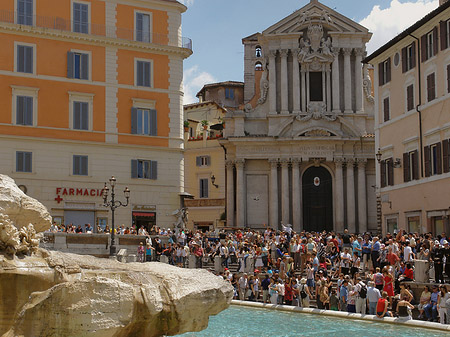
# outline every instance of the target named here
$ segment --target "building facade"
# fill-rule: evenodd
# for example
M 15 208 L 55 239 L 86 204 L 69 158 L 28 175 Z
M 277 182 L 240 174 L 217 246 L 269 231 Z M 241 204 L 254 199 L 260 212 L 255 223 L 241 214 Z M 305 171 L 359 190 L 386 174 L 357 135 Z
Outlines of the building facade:
M 242 104 L 244 84 L 240 82 L 223 82 L 205 85 L 197 95 L 200 102 L 184 106 L 185 119 L 189 122 L 189 126 L 185 129 L 185 191 L 193 196 L 193 199 L 185 199 L 185 205 L 188 210 L 188 229 L 212 230 L 223 227 L 225 223 L 226 186 L 225 175 L 225 152 L 219 140 L 223 135 L 223 131 L 226 124 L 222 121 L 229 110 Z M 207 121 L 207 125 L 202 126 L 202 121 Z
M 449 199 L 450 171 L 449 154 L 450 122 L 450 2 L 441 1 L 440 6 L 369 56 L 364 62 L 372 63 L 375 69 L 375 96 L 376 146 L 380 160 L 377 166 L 377 183 L 381 205 L 383 228 L 384 232 L 393 232 L 399 229 L 403 229 L 409 232 L 431 232 L 436 235 L 450 231 L 449 222 L 450 208 Z
M 279 228 L 281 224 L 292 224 L 295 230 L 317 231 L 326 229 L 341 232 L 346 228 L 353 232 L 377 231 L 375 189 L 374 128 L 374 105 L 367 68 L 363 68 L 361 62 L 365 54 L 365 46 L 372 34 L 365 28 L 315 0 L 311 0 L 307 5 L 262 32 L 243 39 L 244 49 L 244 104 L 239 111 L 229 112 L 225 118 L 226 126 L 222 143 L 226 148 L 227 216 L 227 226 L 259 228 L 270 227 Z
M 173 0 L 60 0 L 6 0 L 0 2 L 0 36 L 2 43 L 0 54 L 0 95 L 2 103 L 0 118 L 0 171 L 14 178 L 27 194 L 40 200 L 50 211 L 55 222 L 83 226 L 88 223 L 105 227 L 110 221 L 110 214 L 102 205 L 101 191 L 105 182 L 113 175 L 117 178 L 116 194 L 118 199 L 124 200 L 123 190 L 127 185 L 131 191 L 130 206 L 116 210 L 116 225 L 143 225 L 149 228 L 153 225 L 169 226 L 176 220 L 171 214 L 180 206 L 179 194 L 183 189 L 183 137 L 182 86 L 183 60 L 192 53 L 190 40 L 181 38 L 181 15 L 187 7 Z

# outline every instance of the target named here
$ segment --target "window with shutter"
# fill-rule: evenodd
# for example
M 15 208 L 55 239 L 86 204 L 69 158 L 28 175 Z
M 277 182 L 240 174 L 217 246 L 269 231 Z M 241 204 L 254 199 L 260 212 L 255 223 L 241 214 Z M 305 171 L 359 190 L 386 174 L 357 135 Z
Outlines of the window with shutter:
M 89 79 L 89 54 L 85 53 L 73 52 L 68 52 L 68 56 L 67 75 L 68 78 L 82 79 L 87 80 Z
M 432 57 L 434 56 L 434 50 L 435 52 L 434 43 L 435 39 L 434 38 L 434 31 L 432 31 L 427 34 L 426 43 L 426 48 L 427 60 Z
M 140 13 L 136 13 L 136 39 L 137 41 L 146 42 L 151 42 L 151 18 L 149 14 Z
M 430 146 L 425 146 L 424 148 L 424 152 L 425 170 L 425 175 L 426 177 L 430 177 L 431 175 L 431 151 Z
M 442 150 L 441 143 L 437 143 L 435 146 L 436 150 L 435 151 L 436 161 L 435 159 L 436 164 L 436 168 L 435 170 L 436 174 L 442 174 Z
M 151 87 L 151 62 L 147 61 L 136 61 L 136 85 L 138 86 Z
M 418 180 L 419 178 L 419 159 L 418 161 L 419 155 L 418 150 L 414 150 L 416 151 L 411 152 L 411 157 L 410 162 L 412 170 L 412 177 L 414 180 Z
M 402 73 L 406 72 L 415 67 L 415 42 L 410 45 L 402 49 Z
M 131 160 L 131 176 L 132 178 L 143 179 L 149 179 L 156 180 L 157 178 L 157 161 L 146 160 L 142 160 L 136 159 L 138 160 Z
M 89 130 L 89 103 L 87 102 L 82 102 L 74 101 L 73 104 L 73 129 L 80 130 Z
M 16 153 L 16 172 L 22 172 L 31 173 L 32 171 L 32 152 L 28 152 L 18 151 Z
M 448 65 L 447 66 L 447 92 L 450 93 L 450 64 Z
M 32 126 L 33 124 L 33 97 L 25 96 L 17 96 L 16 99 L 16 124 L 19 125 L 27 125 Z
M 86 4 L 74 2 L 73 5 L 73 31 L 75 32 L 87 34 L 89 33 L 89 8 L 88 4 Z
M 421 62 L 425 62 L 428 58 L 427 57 L 427 34 L 426 34 L 421 37 L 420 45 L 421 61 Z
M 391 158 L 386 161 L 387 163 L 387 183 L 389 186 L 393 186 L 394 184 L 394 175 L 393 158 Z
M 389 101 L 389 97 L 385 98 L 384 98 L 383 102 L 383 106 L 384 122 L 386 122 L 390 120 L 390 110 Z
M 448 139 L 442 141 L 442 146 L 443 164 L 443 172 L 446 173 L 450 172 L 450 165 L 449 161 L 450 157 L 449 148 L 450 143 Z
M 199 180 L 200 186 L 200 194 L 199 192 L 200 198 L 208 198 L 208 185 L 209 179 L 201 179 Z
M 450 20 L 446 20 L 448 21 L 441 21 L 440 24 L 440 40 L 441 50 L 446 50 L 444 49 L 448 48 L 448 27 Z
M 407 87 L 407 111 L 410 111 L 414 109 L 414 84 L 413 86 L 412 84 Z
M 435 75 L 435 73 L 432 73 L 427 76 L 427 101 L 429 102 L 435 99 L 436 97 Z
M 381 183 L 381 187 L 386 187 L 386 161 L 384 160 L 383 159 L 380 163 L 380 169 Z
M 17 23 L 21 25 L 33 25 L 33 0 L 17 0 Z
M 403 166 L 404 182 L 409 182 L 411 179 L 411 171 L 410 158 L 410 154 L 408 153 L 404 153 L 403 156 Z
M 87 176 L 88 174 L 88 156 L 74 155 L 73 158 L 73 175 L 78 175 Z
M 32 74 L 34 69 L 33 64 L 33 47 L 31 46 L 17 45 L 17 63 L 16 68 L 17 72 L 28 73 Z

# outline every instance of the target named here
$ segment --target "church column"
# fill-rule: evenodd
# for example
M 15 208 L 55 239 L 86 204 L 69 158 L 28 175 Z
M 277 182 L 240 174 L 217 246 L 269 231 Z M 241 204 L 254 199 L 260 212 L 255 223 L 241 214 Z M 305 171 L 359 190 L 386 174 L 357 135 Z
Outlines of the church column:
M 233 171 L 234 165 L 233 161 L 228 161 L 226 162 L 227 186 L 227 206 L 226 210 L 227 218 L 227 226 L 230 227 L 234 227 L 234 178 Z
M 288 69 L 287 58 L 289 50 L 285 49 L 281 49 L 283 50 L 280 50 L 281 62 L 281 114 L 289 114 L 288 99 Z
M 355 72 L 356 104 L 356 112 L 359 113 L 363 112 L 363 89 L 362 76 L 363 78 L 362 69 L 362 59 L 365 53 L 363 48 L 359 49 L 356 49 L 355 52 L 356 56 L 355 65 Z
M 237 176 L 236 184 L 237 188 L 236 199 L 236 227 L 245 227 L 245 203 L 246 193 L 244 177 L 244 170 L 245 160 L 241 159 L 235 161 Z
M 277 103 L 276 82 L 276 55 L 277 51 L 275 50 L 270 50 L 269 55 L 269 97 L 270 109 L 269 114 L 277 114 Z
M 331 71 L 330 66 L 328 63 L 326 66 L 326 96 L 327 108 L 327 112 L 331 112 L 332 101 L 331 96 Z
M 307 106 L 307 109 L 310 102 L 310 83 L 309 68 L 307 64 L 306 69 L 306 75 L 305 73 L 306 79 L 306 108 Z
M 306 111 L 306 71 L 304 66 L 301 66 L 301 110 L 304 114 Z
M 322 67 L 322 94 L 323 102 L 327 103 L 326 90 L 326 69 L 324 64 Z
M 367 204 L 366 195 L 367 197 L 366 190 L 366 167 L 367 159 L 363 158 L 357 160 L 358 164 L 358 213 L 359 233 L 363 233 L 367 231 Z
M 301 203 L 300 205 L 301 197 L 301 186 L 300 171 L 299 166 L 301 161 L 295 157 L 292 161 L 292 186 L 293 190 L 292 195 L 293 223 L 292 223 L 294 231 L 299 232 L 301 231 L 301 221 L 300 223 L 301 215 Z
M 299 50 L 297 49 L 292 51 L 293 55 L 293 113 L 299 113 L 300 111 L 300 78 L 299 67 L 298 56 Z
M 351 61 L 350 57 L 352 52 L 352 48 L 343 48 L 344 58 L 344 93 L 345 113 L 351 113 L 352 111 L 352 96 L 351 87 L 352 89 L 351 80 Z
M 340 90 L 339 84 L 340 80 L 339 67 L 339 54 L 340 48 L 333 48 L 334 61 L 333 61 L 332 65 L 332 69 L 333 91 L 333 112 L 336 112 L 334 113 L 340 112 Z
M 281 161 L 281 177 L 282 189 L 281 193 L 282 201 L 282 220 L 281 220 L 284 225 L 287 225 L 289 222 L 289 160 L 285 159 L 284 159 L 282 160 Z
M 355 212 L 356 214 L 355 203 L 355 196 L 354 173 L 354 159 L 347 159 L 346 163 L 347 167 L 346 172 L 347 170 L 347 223 L 348 229 L 350 233 L 355 233 L 356 229 L 356 219 Z
M 335 177 L 335 203 L 336 201 L 335 215 L 336 219 L 335 224 L 335 231 L 341 234 L 344 230 L 344 189 L 343 172 L 343 168 L 344 158 L 335 158 L 335 166 L 336 170 Z
M 270 222 L 270 227 L 274 229 L 278 229 L 278 159 L 269 159 L 270 164 L 271 168 L 270 181 L 270 198 L 269 202 Z

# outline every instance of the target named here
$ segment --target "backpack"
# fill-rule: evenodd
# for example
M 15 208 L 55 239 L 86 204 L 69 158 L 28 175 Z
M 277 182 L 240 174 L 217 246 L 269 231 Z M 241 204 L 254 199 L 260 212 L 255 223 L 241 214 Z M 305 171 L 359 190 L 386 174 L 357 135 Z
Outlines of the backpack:
M 304 285 L 303 285 L 301 290 L 300 293 L 301 298 L 303 299 L 307 297 L 307 294 L 304 289 Z
M 360 289 L 359 294 L 360 298 L 365 299 L 367 296 L 367 287 L 362 285 L 361 286 L 361 291 Z

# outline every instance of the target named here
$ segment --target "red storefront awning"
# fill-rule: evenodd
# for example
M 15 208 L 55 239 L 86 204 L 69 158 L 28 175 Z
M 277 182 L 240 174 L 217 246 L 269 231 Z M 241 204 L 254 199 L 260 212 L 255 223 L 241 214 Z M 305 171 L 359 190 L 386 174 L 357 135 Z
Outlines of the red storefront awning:
M 155 213 L 153 212 L 133 212 L 132 214 L 133 216 L 150 217 L 155 217 Z

